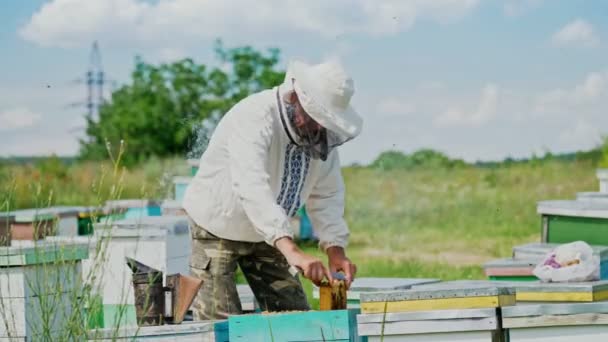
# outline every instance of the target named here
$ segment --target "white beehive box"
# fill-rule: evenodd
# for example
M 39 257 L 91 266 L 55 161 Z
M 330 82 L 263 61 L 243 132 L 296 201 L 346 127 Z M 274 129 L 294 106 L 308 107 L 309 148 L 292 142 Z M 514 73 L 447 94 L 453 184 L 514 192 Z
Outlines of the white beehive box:
M 78 220 L 79 210 L 75 207 L 50 207 L 46 208 L 42 208 L 18 210 L 13 212 L 15 219 L 15 224 L 25 225 L 26 224 L 35 225 L 39 222 L 48 218 L 54 221 L 53 231 L 56 235 L 69 236 L 74 236 L 78 234 Z
M 504 328 L 508 330 L 510 342 L 569 342 L 573 341 L 596 342 L 603 342 L 608 341 L 608 303 L 604 302 L 591 303 L 553 304 L 544 303 L 520 305 L 502 308 L 502 323 Z
M 187 218 L 183 216 L 150 216 L 137 219 L 126 219 L 113 222 L 110 227 L 99 225 L 95 225 L 95 235 L 105 252 L 103 263 L 100 295 L 103 297 L 104 310 L 108 309 L 110 313 L 105 317 L 115 315 L 111 312 L 118 310 L 123 305 L 128 305 L 129 315 L 127 322 L 131 322 L 134 300 L 131 271 L 126 263 L 126 257 L 132 258 L 162 272 L 166 275 L 178 273 L 189 275 L 189 261 L 191 253 L 191 240 Z
M 362 314 L 357 316 L 357 329 L 359 336 L 366 336 L 369 342 L 385 341 L 390 342 L 446 342 L 451 341 L 484 342 L 503 341 L 504 332 L 500 327 L 500 319 L 496 309 L 490 308 L 486 309 L 474 309 L 444 310 L 378 314 Z
M 82 318 L 80 300 L 84 293 L 82 287 L 80 261 L 88 256 L 87 249 L 85 245 L 71 244 L 60 246 L 47 242 L 15 241 L 12 247 L 0 247 L 0 340 L 54 340 L 59 340 L 71 332 L 78 333 L 73 330 L 78 318 Z

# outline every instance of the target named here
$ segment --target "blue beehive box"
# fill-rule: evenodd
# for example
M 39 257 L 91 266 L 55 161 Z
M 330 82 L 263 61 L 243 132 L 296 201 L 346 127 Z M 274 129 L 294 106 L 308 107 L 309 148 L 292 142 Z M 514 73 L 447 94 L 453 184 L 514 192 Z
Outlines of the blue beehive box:
M 160 201 L 141 199 L 128 199 L 124 200 L 115 200 L 107 201 L 104 210 L 105 213 L 115 218 L 121 219 L 134 218 L 138 218 L 150 216 L 161 216 L 161 210 Z
M 367 340 L 359 337 L 357 331 L 356 315 L 360 312 L 357 308 L 346 310 L 294 312 L 259 314 L 230 316 L 228 320 L 229 326 L 229 341 L 236 342 L 297 341 L 301 342 L 316 341 L 344 341 L 363 342 Z
M 177 176 L 179 177 L 173 177 L 174 189 L 175 197 L 173 198 L 177 201 L 181 203 L 184 197 L 186 190 L 192 179 L 192 177 Z

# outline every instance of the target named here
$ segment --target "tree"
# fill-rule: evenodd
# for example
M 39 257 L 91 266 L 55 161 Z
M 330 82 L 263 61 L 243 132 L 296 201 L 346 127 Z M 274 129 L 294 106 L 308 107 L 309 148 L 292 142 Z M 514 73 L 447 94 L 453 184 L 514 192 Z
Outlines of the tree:
M 407 155 L 399 151 L 386 151 L 380 154 L 371 165 L 371 167 L 385 170 L 400 169 L 429 168 L 453 168 L 466 166 L 466 164 L 463 160 L 457 159 L 450 159 L 448 156 L 441 152 L 430 149 L 420 149 L 409 155 Z
M 279 49 L 268 49 L 266 53 L 257 51 L 248 46 L 228 49 L 223 48 L 222 42 L 218 40 L 213 48 L 223 67 L 210 67 L 196 63 L 189 58 L 157 66 L 146 63 L 141 57 L 136 57 L 130 83 L 113 92 L 111 103 L 104 104 L 100 109 L 99 118 L 87 117 L 86 139 L 81 140 L 80 157 L 90 159 L 105 159 L 108 155 L 108 144 L 111 149 L 124 143 L 123 161 L 129 165 L 153 156 L 185 155 L 193 149 L 200 150 L 195 144 L 205 140 L 196 135 L 201 132 L 199 128 L 202 122 L 222 116 L 237 102 L 251 94 L 281 84 L 284 78 L 284 71 L 276 69 L 279 59 Z M 203 134 L 209 134 L 208 130 Z

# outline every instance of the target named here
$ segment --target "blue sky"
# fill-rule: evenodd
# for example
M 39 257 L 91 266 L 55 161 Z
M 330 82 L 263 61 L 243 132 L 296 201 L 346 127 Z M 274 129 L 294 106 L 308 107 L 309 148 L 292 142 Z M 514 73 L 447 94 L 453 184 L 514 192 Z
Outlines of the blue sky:
M 410 152 L 420 148 L 434 148 L 470 161 L 529 156 L 534 153 L 574 151 L 593 147 L 608 130 L 608 8 L 608 2 L 575 0 L 389 0 L 383 1 L 349 0 L 272 1 L 124 0 L 7 0 L 0 5 L 0 52 L 0 155 L 76 154 L 85 110 L 66 106 L 85 99 L 85 87 L 69 81 L 84 77 L 92 41 L 99 40 L 105 73 L 120 83 L 127 82 L 136 53 L 153 63 L 189 56 L 202 63 L 216 63 L 212 54 L 212 41 L 220 36 L 228 47 L 248 44 L 261 49 L 272 46 L 282 49 L 282 66 L 292 57 L 314 62 L 338 56 L 355 79 L 356 91 L 353 102 L 365 120 L 362 135 L 341 149 L 343 163 L 372 161 L 382 150 L 394 149 Z

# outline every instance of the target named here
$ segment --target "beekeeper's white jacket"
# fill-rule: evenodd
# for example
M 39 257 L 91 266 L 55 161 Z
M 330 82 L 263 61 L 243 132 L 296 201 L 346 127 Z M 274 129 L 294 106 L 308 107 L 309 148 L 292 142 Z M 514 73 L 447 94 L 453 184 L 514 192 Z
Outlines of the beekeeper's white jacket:
M 332 151 L 326 161 L 311 159 L 309 155 L 291 142 L 280 117 L 279 104 L 286 115 L 282 96 L 290 89 L 285 84 L 278 87 L 280 101 L 277 100 L 277 88 L 260 92 L 246 98 L 233 107 L 223 118 L 215 130 L 208 147 L 201 159 L 199 170 L 185 192 L 183 207 L 197 225 L 224 239 L 253 242 L 265 241 L 272 246 L 278 238 L 293 235 L 289 220 L 304 203 L 316 234 L 323 249 L 333 246 L 345 247 L 349 233 L 344 218 L 344 187 L 337 149 Z M 285 121 L 293 138 L 294 134 L 286 116 Z

